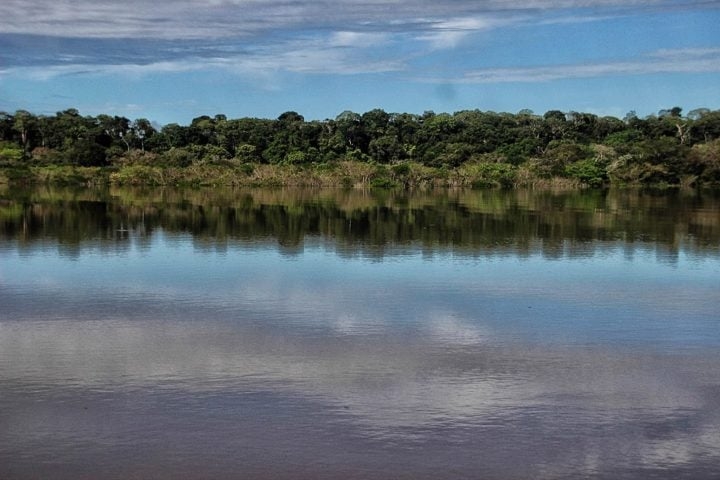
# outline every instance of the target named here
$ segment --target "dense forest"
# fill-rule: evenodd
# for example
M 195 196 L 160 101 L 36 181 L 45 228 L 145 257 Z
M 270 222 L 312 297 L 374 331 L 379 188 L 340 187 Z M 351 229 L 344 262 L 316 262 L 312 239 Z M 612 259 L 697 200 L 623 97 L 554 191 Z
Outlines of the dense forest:
M 623 119 L 578 112 L 549 111 L 540 116 L 526 109 L 515 114 L 467 110 L 452 114 L 428 112 L 420 115 L 372 110 L 363 114 L 346 111 L 331 120 L 307 121 L 297 112 L 285 112 L 276 119 L 243 118 L 229 119 L 223 115 L 197 117 L 187 126 L 173 123 L 160 127 L 143 118 L 135 119 L 109 115 L 83 116 L 73 108 L 49 116 L 32 114 L 26 111 L 0 112 L 0 181 L 31 181 L 93 183 L 100 182 L 161 185 L 185 183 L 204 184 L 290 184 L 400 186 L 444 185 L 449 186 L 528 186 L 552 182 L 578 186 L 645 185 L 720 186 L 720 111 L 700 108 L 685 114 L 679 106 L 642 119 L 630 111 Z

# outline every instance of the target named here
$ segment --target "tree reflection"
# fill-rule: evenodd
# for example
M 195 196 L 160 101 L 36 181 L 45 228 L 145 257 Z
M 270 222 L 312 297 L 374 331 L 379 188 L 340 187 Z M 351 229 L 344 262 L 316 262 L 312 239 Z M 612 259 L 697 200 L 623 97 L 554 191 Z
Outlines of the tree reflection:
M 445 251 L 466 255 L 514 254 L 519 255 L 541 254 L 547 258 L 592 256 L 605 248 L 621 248 L 630 256 L 636 248 L 655 249 L 670 257 L 684 251 L 697 255 L 718 253 L 720 242 L 720 198 L 717 194 L 679 191 L 657 192 L 633 190 L 553 192 L 516 190 L 448 191 L 418 194 L 348 190 L 276 189 L 237 190 L 229 189 L 128 189 L 80 190 L 45 187 L 30 189 L 6 189 L 0 192 L 0 239 L 15 242 L 21 250 L 51 240 L 68 252 L 90 247 L 115 251 L 130 242 L 146 247 L 159 229 L 168 234 L 191 234 L 199 248 L 225 249 L 230 243 L 247 242 L 276 245 L 286 254 L 301 252 L 307 239 L 319 239 L 331 243 L 341 255 L 354 251 L 369 256 L 383 256 L 410 244 L 426 252 Z

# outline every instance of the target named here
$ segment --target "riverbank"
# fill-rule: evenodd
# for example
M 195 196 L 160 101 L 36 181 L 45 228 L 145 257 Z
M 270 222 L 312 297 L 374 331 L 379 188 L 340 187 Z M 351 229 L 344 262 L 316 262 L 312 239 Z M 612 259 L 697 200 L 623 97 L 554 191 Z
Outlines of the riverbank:
M 0 183 L 13 184 L 43 184 L 89 186 L 95 185 L 190 186 L 294 186 L 360 188 L 432 188 L 463 187 L 467 188 L 500 187 L 564 186 L 570 188 L 582 188 L 584 183 L 577 179 L 556 177 L 540 178 L 525 168 L 504 164 L 465 164 L 453 169 L 443 167 L 437 168 L 409 162 L 392 165 L 383 165 L 352 161 L 306 165 L 274 165 L 249 163 L 233 165 L 193 165 L 186 167 L 169 167 L 142 165 L 99 167 L 62 166 L 58 165 L 0 168 Z
M 615 185 L 653 186 L 657 187 L 694 186 L 695 179 L 689 175 L 676 184 L 648 181 L 642 178 L 625 180 L 608 176 L 606 172 L 580 171 L 571 176 L 557 176 L 545 175 L 528 165 L 516 166 L 504 163 L 467 162 L 455 168 L 426 166 L 419 163 L 405 162 L 389 165 L 348 160 L 339 162 L 299 165 L 243 163 L 221 165 L 215 164 L 200 164 L 183 167 L 174 167 L 144 164 L 116 165 L 104 167 L 88 167 L 69 165 L 58 165 L 7 167 L 0 168 L 0 184 L 40 184 L 82 186 L 105 185 L 166 186 L 246 186 L 253 187 L 276 186 L 294 186 L 348 188 L 555 188 L 577 189 Z

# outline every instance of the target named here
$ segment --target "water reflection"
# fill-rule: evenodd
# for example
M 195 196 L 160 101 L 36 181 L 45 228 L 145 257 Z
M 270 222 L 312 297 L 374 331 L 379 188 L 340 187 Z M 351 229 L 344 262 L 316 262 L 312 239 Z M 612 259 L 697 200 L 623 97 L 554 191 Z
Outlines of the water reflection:
M 389 478 L 713 478 L 720 465 L 720 327 L 715 307 L 720 303 L 717 197 L 673 195 L 667 197 L 629 192 L 554 195 L 523 192 L 455 192 L 434 196 L 378 197 L 357 192 L 39 191 L 4 192 L 0 255 L 0 478 L 277 478 L 282 479 Z
M 99 190 L 71 190 L 40 188 L 32 190 L 5 190 L 0 201 L 0 238 L 16 240 L 20 248 L 41 240 L 56 239 L 66 255 L 78 254 L 81 247 L 117 249 L 129 240 L 146 245 L 157 230 L 191 233 L 198 248 L 223 249 L 232 242 L 270 242 L 289 254 L 299 254 L 308 237 L 331 239 L 341 253 L 381 257 L 394 247 L 412 244 L 430 251 L 438 247 L 452 247 L 454 251 L 472 255 L 499 254 L 523 255 L 539 252 L 550 258 L 586 256 L 619 243 L 630 256 L 638 247 L 656 249 L 668 260 L 682 251 L 716 256 L 720 242 L 720 197 L 709 193 L 668 192 L 658 193 L 625 190 L 606 192 L 461 191 L 430 194 L 383 193 L 335 190 L 316 191 L 299 189 L 259 190 L 141 190 L 123 189 Z

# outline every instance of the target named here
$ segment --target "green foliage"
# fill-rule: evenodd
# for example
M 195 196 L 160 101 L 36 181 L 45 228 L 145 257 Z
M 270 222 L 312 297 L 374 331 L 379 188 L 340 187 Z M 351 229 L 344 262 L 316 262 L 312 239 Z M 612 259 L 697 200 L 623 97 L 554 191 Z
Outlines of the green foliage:
M 228 164 L 227 160 L 231 159 L 231 155 L 224 147 L 216 145 L 205 145 L 203 148 L 199 149 L 196 155 L 202 163 L 215 164 Z
M 257 153 L 257 148 L 255 145 L 247 144 L 243 144 L 238 146 L 235 150 L 235 158 L 244 163 L 250 162 L 254 162 L 259 160 Z
M 497 152 L 505 157 L 507 162 L 513 165 L 518 165 L 526 161 L 532 156 L 536 149 L 536 142 L 530 139 L 522 139 L 521 141 L 514 143 L 502 146 L 497 149 Z
M 29 175 L 25 176 L 27 181 L 44 183 L 58 185 L 73 185 L 80 186 L 99 185 L 108 183 L 108 170 L 98 167 L 82 167 L 66 165 L 49 165 L 51 166 L 35 167 L 31 168 Z
M 405 157 L 405 153 L 403 147 L 396 136 L 390 136 L 386 135 L 372 140 L 368 146 L 369 154 L 375 161 L 383 163 L 388 163 L 393 161 L 397 161 Z
M 392 166 L 391 169 L 393 175 L 398 176 L 406 176 L 410 173 L 411 169 L 410 165 L 406 163 L 400 163 L 402 164 L 397 164 Z
M 110 175 L 110 181 L 115 184 L 126 185 L 150 185 L 152 186 L 165 185 L 166 181 L 163 177 L 163 172 L 161 168 L 139 165 L 124 167 Z
M 550 110 L 541 117 L 526 109 L 515 114 L 464 110 L 452 114 L 427 112 L 421 115 L 390 113 L 377 109 L 361 114 L 347 111 L 328 121 L 307 121 L 298 112 L 285 112 L 276 119 L 241 118 L 232 120 L 223 115 L 197 117 L 188 125 L 169 124 L 159 129 L 148 120 L 106 115 L 82 116 L 75 108 L 59 112 L 52 116 L 37 116 L 22 109 L 12 114 L 0 111 L 0 169 L 61 165 L 81 167 L 107 167 L 119 171 L 135 165 L 164 171 L 164 176 L 187 177 L 198 183 L 212 183 L 211 172 L 228 182 L 237 182 L 237 176 L 260 182 L 302 182 L 415 186 L 436 184 L 502 186 L 555 179 L 595 186 L 610 183 L 668 184 L 718 184 L 716 143 L 720 138 L 720 112 L 700 107 L 683 116 L 682 107 L 672 107 L 642 119 L 631 111 L 623 120 L 586 113 Z M 154 182 L 153 170 L 138 169 L 116 176 L 120 181 Z M 355 167 L 341 174 L 345 161 L 369 165 L 372 175 Z M 262 164 L 281 168 L 266 170 L 257 168 Z
M 689 156 L 688 167 L 692 174 L 697 176 L 702 183 L 714 185 L 720 185 L 720 139 L 704 144 L 700 144 L 693 146 Z
M 296 150 L 291 152 L 290 152 L 285 156 L 284 163 L 292 165 L 299 165 L 309 163 L 311 156 L 305 152 Z
M 18 166 L 22 162 L 24 155 L 23 149 L 11 142 L 3 141 L 0 144 L 0 166 Z
M 180 148 L 173 147 L 169 150 L 160 156 L 160 162 L 164 165 L 170 167 L 187 167 L 191 165 L 196 158 L 195 154 L 189 151 L 188 149 L 180 147 Z
M 627 153 L 631 148 L 642 140 L 642 134 L 639 130 L 631 129 L 615 132 L 607 136 L 604 142 L 604 144 L 614 148 L 620 153 Z
M 389 189 L 398 187 L 399 183 L 393 178 L 391 169 L 390 169 L 384 165 L 376 165 L 370 181 L 370 186 L 374 188 Z
M 369 185 L 374 188 L 389 189 L 396 188 L 400 185 L 397 182 L 388 177 L 384 176 L 380 176 L 372 179 Z
M 501 187 L 506 188 L 513 187 L 518 169 L 513 165 L 502 163 L 480 163 L 474 169 L 474 177 L 471 184 L 474 188 Z
M 601 187 L 608 179 L 606 169 L 595 159 L 585 159 L 570 164 L 565 167 L 565 175 L 569 177 L 577 179 L 586 185 L 593 187 Z
M 248 176 L 253 174 L 255 168 L 252 164 L 248 163 L 244 163 L 238 166 L 238 171 L 247 176 Z
M 88 167 L 91 166 L 102 166 L 107 164 L 106 157 L 106 151 L 101 145 L 90 139 L 81 139 L 69 142 L 69 145 L 64 148 L 64 163 L 72 165 Z

